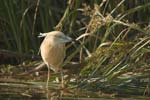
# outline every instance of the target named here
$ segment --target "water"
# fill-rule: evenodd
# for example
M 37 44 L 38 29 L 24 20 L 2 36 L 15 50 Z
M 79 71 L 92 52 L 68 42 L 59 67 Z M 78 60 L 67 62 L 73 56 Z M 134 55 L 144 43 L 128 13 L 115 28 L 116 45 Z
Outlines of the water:
M 54 83 L 50 83 L 49 88 L 50 89 L 46 89 L 45 86 L 45 82 L 25 82 L 27 83 L 21 82 L 2 82 L 1 80 L 0 85 L 0 100 L 5 100 L 3 99 L 12 100 L 27 100 L 31 99 L 38 100 L 46 100 L 44 99 L 51 100 L 149 100 L 150 98 L 150 97 L 140 96 L 131 96 L 121 97 L 117 97 L 113 96 L 116 94 L 104 94 L 99 92 L 95 92 L 84 90 L 77 88 L 71 89 L 67 88 L 63 89 L 60 89 L 58 84 Z

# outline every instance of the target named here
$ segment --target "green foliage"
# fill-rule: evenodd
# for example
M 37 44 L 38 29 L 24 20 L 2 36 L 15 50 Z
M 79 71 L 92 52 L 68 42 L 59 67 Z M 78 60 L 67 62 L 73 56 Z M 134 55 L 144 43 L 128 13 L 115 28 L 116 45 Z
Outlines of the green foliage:
M 37 0 L 33 1 L 27 0 L 1 0 L 0 13 L 0 24 L 1 22 L 0 34 L 2 38 L 2 44 L 4 44 L 2 48 L 5 49 L 16 51 L 20 53 L 26 53 L 37 54 L 39 47 L 40 42 L 37 36 L 40 32 L 46 32 L 51 31 L 63 12 L 63 9 L 59 10 L 60 11 L 54 10 L 56 6 L 54 6 L 56 2 L 52 2 L 48 0 Z M 56 16 L 55 14 L 56 12 Z

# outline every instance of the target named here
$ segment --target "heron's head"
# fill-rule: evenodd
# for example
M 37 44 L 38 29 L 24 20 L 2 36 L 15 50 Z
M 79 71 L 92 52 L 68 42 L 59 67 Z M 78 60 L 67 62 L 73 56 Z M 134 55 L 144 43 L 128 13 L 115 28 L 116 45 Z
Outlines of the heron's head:
M 62 32 L 58 31 L 51 31 L 53 32 L 44 33 L 47 34 L 42 36 L 46 36 L 45 39 L 53 43 L 57 44 L 61 44 L 62 43 L 63 44 L 69 42 L 73 41 L 71 40 L 73 39 L 67 36 Z

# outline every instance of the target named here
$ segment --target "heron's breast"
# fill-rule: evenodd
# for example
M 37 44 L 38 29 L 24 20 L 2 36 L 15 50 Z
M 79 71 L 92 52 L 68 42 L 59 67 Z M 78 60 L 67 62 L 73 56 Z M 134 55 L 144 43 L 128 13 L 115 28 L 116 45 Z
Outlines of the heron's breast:
M 43 43 L 42 42 L 41 49 L 41 55 L 43 59 L 46 64 L 50 64 L 56 67 L 60 66 L 59 67 L 60 67 L 61 63 L 62 65 L 65 55 L 65 44 L 61 44 L 55 45 L 54 46 L 49 44 Z

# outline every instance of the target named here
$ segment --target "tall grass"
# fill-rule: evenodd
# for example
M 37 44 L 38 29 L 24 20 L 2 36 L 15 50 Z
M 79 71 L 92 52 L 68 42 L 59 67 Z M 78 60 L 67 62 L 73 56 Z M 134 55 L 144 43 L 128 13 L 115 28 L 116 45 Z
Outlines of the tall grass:
M 60 18 L 63 13 L 63 9 L 55 10 L 56 6 L 55 7 L 56 3 L 48 0 L 34 0 L 36 1 L 25 0 L 19 1 L 21 0 L 1 0 L 1 5 L 0 9 L 1 11 L 0 16 L 1 28 L 2 26 L 0 33 L 2 37 L 5 39 L 1 42 L 4 43 L 3 48 L 4 49 L 12 50 L 21 53 L 26 53 L 37 54 L 37 52 L 39 48 L 40 41 L 37 37 L 37 35 L 41 32 L 47 32 L 53 30 L 54 27 Z M 60 6 L 63 7 L 64 7 L 64 5 Z M 3 27 L 3 31 L 2 29 Z
M 117 3 L 116 7 L 114 8 L 110 11 L 102 14 L 103 11 L 102 11 L 98 9 L 103 9 L 99 6 L 103 4 L 95 5 L 93 10 L 92 8 L 89 17 L 90 15 L 90 20 L 87 29 L 85 32 L 86 34 L 87 32 L 91 34 L 88 38 L 84 38 L 83 42 L 87 39 L 89 39 L 89 43 L 91 43 L 90 39 L 93 34 L 97 36 L 95 40 L 99 37 L 100 37 L 98 45 L 95 51 L 93 49 L 92 56 L 87 61 L 87 65 L 85 66 L 81 72 L 81 76 L 87 76 L 87 80 L 83 79 L 84 80 L 80 83 L 89 83 L 88 88 L 91 83 L 94 83 L 93 84 L 98 82 L 103 83 L 102 81 L 109 82 L 106 84 L 105 82 L 105 85 L 110 85 L 111 87 L 113 83 L 116 87 L 116 88 L 121 86 L 125 87 L 128 86 L 130 90 L 133 87 L 139 87 L 144 90 L 139 90 L 140 92 L 146 90 L 146 87 L 149 86 L 149 81 L 146 82 L 145 86 L 141 85 L 143 82 L 141 81 L 137 83 L 136 84 L 135 80 L 145 80 L 147 77 L 149 80 L 149 69 L 150 63 L 149 65 L 150 60 L 148 59 L 150 51 L 149 49 L 150 39 L 149 33 L 147 29 L 149 24 L 149 20 L 148 18 L 147 20 L 148 22 L 140 22 L 139 24 L 138 20 L 132 19 L 134 20 L 128 20 L 128 16 L 143 10 L 148 9 L 150 2 L 142 5 L 136 6 L 130 9 L 123 12 L 117 12 L 117 9 L 121 9 L 121 5 L 126 1 L 124 0 L 120 1 L 122 2 Z M 102 46 L 104 45 L 102 44 L 107 44 L 108 42 L 112 42 L 107 45 Z M 96 78 L 94 81 L 91 79 Z M 128 91 L 124 90 L 122 91 L 126 92 Z M 93 82 L 88 82 L 91 80 Z M 144 52 L 141 51 L 146 51 Z

